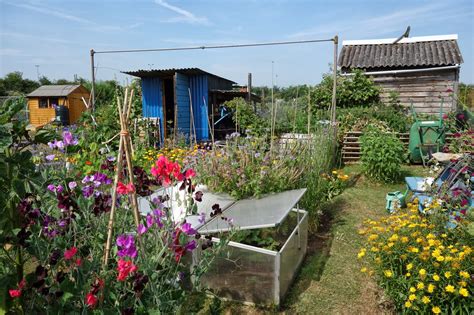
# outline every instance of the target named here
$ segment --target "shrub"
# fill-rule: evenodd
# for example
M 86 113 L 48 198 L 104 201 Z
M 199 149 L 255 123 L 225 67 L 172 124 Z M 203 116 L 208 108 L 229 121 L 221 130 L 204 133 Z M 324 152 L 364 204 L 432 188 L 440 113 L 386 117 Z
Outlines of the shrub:
M 367 220 L 359 233 L 367 236 L 366 244 L 359 250 L 358 258 L 364 258 L 367 263 L 361 270 L 375 276 L 387 294 L 393 301 L 399 311 L 404 313 L 467 314 L 472 310 L 472 301 L 473 283 L 471 277 L 473 270 L 473 247 L 468 243 L 464 243 L 458 237 L 455 229 L 438 232 L 435 225 L 431 223 L 429 219 L 418 214 L 418 204 L 409 204 L 408 211 L 402 212 L 379 221 Z
M 361 160 L 364 173 L 370 178 L 380 181 L 388 183 L 396 181 L 401 176 L 401 165 L 404 160 L 404 155 L 405 151 L 402 142 L 392 133 L 384 132 L 378 129 L 369 130 L 360 138 L 361 144 Z

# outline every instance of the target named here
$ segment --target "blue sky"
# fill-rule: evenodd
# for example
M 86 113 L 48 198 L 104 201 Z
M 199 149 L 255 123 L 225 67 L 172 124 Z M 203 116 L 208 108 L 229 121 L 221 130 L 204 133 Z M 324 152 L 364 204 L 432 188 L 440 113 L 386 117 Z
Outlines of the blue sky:
M 368 1 L 364 0 L 354 1 L 243 0 L 239 1 L 214 0 L 192 1 L 170 0 L 117 0 L 113 1 L 77 0 L 73 1 L 59 0 L 0 0 L 0 77 L 11 71 L 22 71 L 25 77 L 36 79 L 38 64 L 39 73 L 53 79 L 65 78 L 72 79 L 75 74 L 90 79 L 89 49 L 99 50 L 170 47 L 243 43 L 263 41 L 331 38 L 337 33 L 342 40 L 398 37 L 405 29 L 407 25 L 411 26 L 411 36 L 458 34 L 460 47 L 464 60 L 461 71 L 461 81 L 474 84 L 474 1 L 424 1 L 402 0 Z M 245 85 L 248 72 L 253 72 L 254 85 L 272 85 L 272 60 L 274 67 L 274 81 L 278 86 L 319 83 L 322 74 L 328 70 L 333 57 L 331 42 L 305 45 L 256 48 L 131 54 L 97 55 L 97 79 L 116 79 L 125 84 L 131 77 L 121 74 L 119 70 L 180 67 L 198 67 L 233 80 Z

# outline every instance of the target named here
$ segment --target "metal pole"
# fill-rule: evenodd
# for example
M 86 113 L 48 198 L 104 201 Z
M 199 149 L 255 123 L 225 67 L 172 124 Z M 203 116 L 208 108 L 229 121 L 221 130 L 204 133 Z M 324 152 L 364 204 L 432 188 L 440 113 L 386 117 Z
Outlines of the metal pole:
M 337 64 L 338 44 L 338 36 L 336 35 L 333 40 L 334 42 L 334 52 L 333 73 L 333 86 L 332 97 L 331 116 L 331 120 L 333 124 L 333 126 L 335 126 L 336 118 L 336 97 L 337 77 Z
M 95 52 L 92 48 L 90 51 L 91 73 L 91 106 L 93 113 L 95 110 L 95 73 L 94 56 Z

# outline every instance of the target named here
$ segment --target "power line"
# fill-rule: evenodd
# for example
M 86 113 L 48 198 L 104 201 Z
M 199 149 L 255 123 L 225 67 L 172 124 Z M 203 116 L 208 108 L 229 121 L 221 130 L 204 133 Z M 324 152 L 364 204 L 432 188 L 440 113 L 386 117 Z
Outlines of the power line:
M 256 43 L 240 44 L 226 45 L 201 46 L 181 47 L 160 48 L 146 49 L 133 49 L 117 50 L 113 50 L 93 51 L 94 54 L 122 53 L 145 52 L 175 51 L 190 50 L 218 49 L 227 48 L 255 47 L 262 46 L 286 45 L 297 44 L 311 43 L 324 42 L 335 41 L 332 37 L 331 39 L 317 39 L 309 40 L 287 41 L 272 42 Z

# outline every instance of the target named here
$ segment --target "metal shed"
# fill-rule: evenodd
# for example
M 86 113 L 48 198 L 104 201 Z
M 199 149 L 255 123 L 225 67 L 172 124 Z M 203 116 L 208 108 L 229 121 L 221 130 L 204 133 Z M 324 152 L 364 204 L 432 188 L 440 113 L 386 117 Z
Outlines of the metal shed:
M 211 120 L 209 117 L 210 113 L 209 95 L 211 90 L 231 90 L 235 82 L 207 72 L 198 68 L 174 68 L 170 69 L 161 69 L 128 71 L 124 73 L 141 78 L 142 82 L 142 102 L 143 116 L 148 117 L 159 118 L 162 140 L 173 133 L 181 133 L 188 136 L 196 130 L 196 141 L 204 141 L 209 140 L 210 135 L 209 124 Z M 191 116 L 194 117 L 193 121 L 194 127 L 191 126 Z
M 350 74 L 353 69 L 360 69 L 372 77 L 374 82 L 382 88 L 381 101 L 389 102 L 391 92 L 398 92 L 400 103 L 408 107 L 413 103 L 414 108 L 417 112 L 426 113 L 439 113 L 442 98 L 444 102 L 444 110 L 450 111 L 456 109 L 456 102 L 452 96 L 458 89 L 460 66 L 463 60 L 457 41 L 459 37 L 455 34 L 450 35 L 441 35 L 404 38 L 397 42 L 395 38 L 384 39 L 352 40 L 343 41 L 343 45 L 338 63 L 343 74 Z

